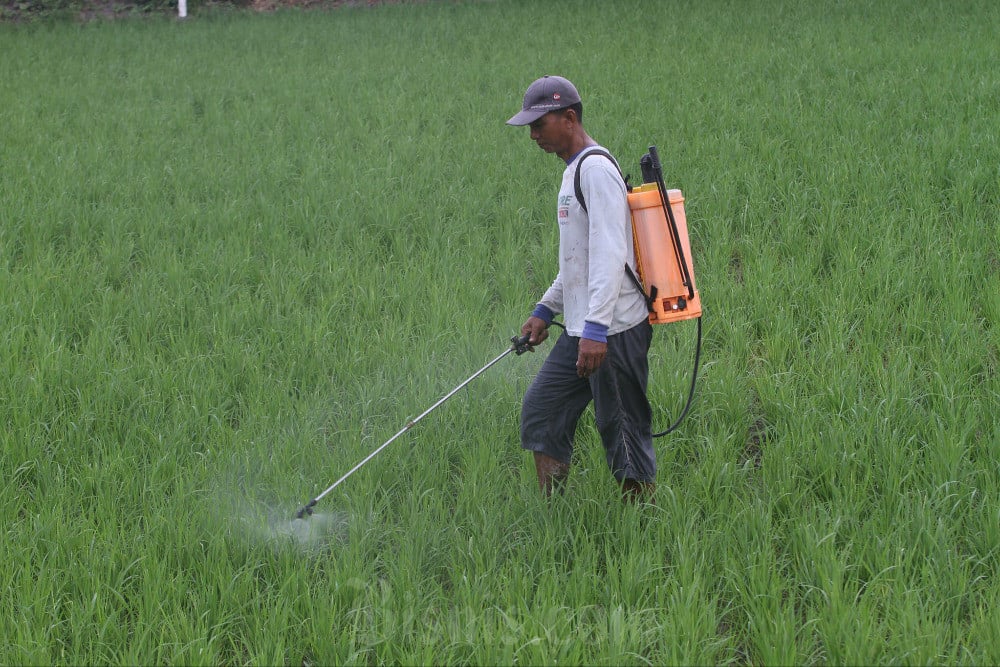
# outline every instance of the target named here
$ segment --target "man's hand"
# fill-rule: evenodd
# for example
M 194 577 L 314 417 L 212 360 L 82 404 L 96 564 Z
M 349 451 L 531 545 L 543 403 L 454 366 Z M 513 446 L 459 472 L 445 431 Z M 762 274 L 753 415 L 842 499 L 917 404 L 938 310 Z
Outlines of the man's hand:
M 581 338 L 578 350 L 578 359 L 576 365 L 579 377 L 586 378 L 596 372 L 606 356 L 607 350 L 607 343 L 598 342 L 585 338 Z
M 548 335 L 548 325 L 540 318 L 532 316 L 522 325 L 521 332 L 522 336 L 528 334 L 529 338 L 528 343 L 530 352 L 534 346 L 539 345 L 547 339 Z

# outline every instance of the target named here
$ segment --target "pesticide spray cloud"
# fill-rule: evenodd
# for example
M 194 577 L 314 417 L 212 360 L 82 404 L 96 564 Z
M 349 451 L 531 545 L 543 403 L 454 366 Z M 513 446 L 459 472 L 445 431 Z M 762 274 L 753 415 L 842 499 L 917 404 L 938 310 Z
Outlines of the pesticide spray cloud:
M 252 483 L 256 476 L 244 471 L 224 473 L 218 486 L 208 494 L 212 509 L 209 515 L 214 530 L 222 530 L 237 541 L 253 547 L 263 546 L 276 549 L 293 548 L 308 552 L 322 552 L 336 543 L 346 541 L 349 527 L 349 513 L 333 511 L 317 512 L 304 519 L 294 518 L 295 508 L 287 498 L 279 500 L 262 490 L 259 483 Z
M 239 517 L 246 533 L 255 535 L 259 541 L 277 546 L 284 544 L 291 544 L 306 551 L 321 551 L 334 542 L 346 539 L 348 523 L 348 514 L 340 512 L 319 512 L 302 519 L 292 517 L 292 506 L 266 506 Z
M 242 461 L 231 460 L 218 486 L 210 495 L 214 528 L 221 524 L 229 535 L 246 540 L 250 544 L 263 544 L 280 548 L 289 544 L 306 551 L 321 551 L 337 540 L 347 540 L 349 517 L 346 513 L 333 511 L 312 511 L 315 505 L 381 451 L 474 380 L 486 374 L 487 370 L 498 366 L 501 360 L 514 353 L 521 359 L 528 338 L 515 336 L 497 356 L 441 397 L 421 414 L 413 418 L 401 429 L 305 505 L 298 508 L 289 504 L 287 491 L 277 493 L 279 500 L 261 497 L 267 487 L 266 471 L 270 468 L 248 458 Z M 287 456 L 276 456 L 277 450 L 288 449 L 301 442 L 303 425 L 297 424 L 275 441 L 260 447 L 251 440 L 242 452 L 243 456 L 261 455 L 272 462 L 293 456 L 292 451 L 286 452 Z M 494 374 L 491 385 L 477 387 L 477 396 L 510 394 L 512 388 L 523 380 L 524 364 L 507 364 L 507 373 L 503 375 Z M 273 481 L 288 479 L 279 475 Z M 535 365 L 540 365 L 542 354 Z

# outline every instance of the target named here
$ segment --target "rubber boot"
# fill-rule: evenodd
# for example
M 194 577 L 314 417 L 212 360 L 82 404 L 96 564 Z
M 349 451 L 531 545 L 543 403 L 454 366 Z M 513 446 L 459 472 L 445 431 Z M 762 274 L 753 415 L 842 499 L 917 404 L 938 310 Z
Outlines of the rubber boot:
M 554 489 L 558 490 L 562 493 L 569 471 L 569 464 L 540 453 L 534 452 L 534 459 L 539 486 L 543 494 L 547 497 L 551 496 Z

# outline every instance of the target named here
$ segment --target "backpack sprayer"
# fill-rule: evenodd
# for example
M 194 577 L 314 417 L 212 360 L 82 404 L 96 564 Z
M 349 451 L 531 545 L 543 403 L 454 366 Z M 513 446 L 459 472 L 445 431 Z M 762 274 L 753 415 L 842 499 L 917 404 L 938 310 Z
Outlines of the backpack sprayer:
M 687 401 L 683 410 L 672 426 L 652 436 L 661 437 L 675 430 L 687 414 L 693 401 L 699 364 L 702 335 L 701 303 L 695 284 L 693 267 L 690 262 L 691 252 L 682 192 L 676 189 L 668 191 L 664 182 L 661 163 L 655 146 L 650 146 L 649 151 L 640 161 L 644 185 L 632 189 L 627 196 L 632 217 L 633 235 L 639 273 L 642 283 L 648 286 L 647 301 L 650 311 L 649 320 L 651 324 L 663 324 L 697 318 L 697 332 L 691 384 Z
M 622 176 L 628 191 L 627 197 L 632 219 L 633 241 L 639 276 L 636 276 L 629 265 L 624 265 L 627 275 L 645 297 L 651 324 L 663 324 L 697 318 L 698 324 L 693 373 L 687 403 L 675 423 L 662 432 L 654 433 L 652 437 L 661 437 L 675 430 L 689 411 L 694 394 L 700 357 L 702 330 L 700 298 L 695 286 L 693 269 L 690 263 L 691 251 L 683 203 L 684 199 L 680 190 L 667 190 L 663 177 L 662 168 L 656 147 L 650 145 L 649 152 L 640 159 L 643 182 L 641 186 L 633 187 L 628 184 L 628 178 Z M 618 169 L 617 163 L 608 152 L 597 149 L 584 154 L 578 159 L 574 181 L 575 194 L 582 207 L 587 211 L 580 180 L 580 170 L 583 160 L 594 155 L 606 157 Z
M 677 428 L 688 412 L 693 399 L 700 356 L 701 336 L 701 305 L 689 259 L 691 252 L 681 190 L 667 190 L 663 178 L 662 169 L 656 147 L 652 145 L 640 161 L 644 183 L 637 187 L 628 187 L 628 202 L 631 212 L 634 248 L 638 267 L 638 276 L 626 265 L 626 272 L 646 298 L 650 324 L 661 324 L 697 318 L 698 322 L 694 369 L 687 403 L 677 421 L 663 432 L 652 434 L 659 438 Z M 296 518 L 303 519 L 313 513 L 313 508 L 317 503 L 394 441 L 408 431 L 422 419 L 491 367 L 514 351 L 518 356 L 529 350 L 529 334 L 511 339 L 511 346 L 445 395 L 372 452 L 321 493 L 297 511 Z M 578 162 L 575 183 L 577 199 L 586 211 L 586 206 L 580 185 L 579 167 L 584 158 L 594 155 L 604 155 L 618 167 L 610 155 L 603 151 L 592 151 L 583 155 Z
M 631 189 L 627 197 L 632 215 L 634 242 L 640 279 L 649 286 L 647 296 L 650 301 L 650 323 L 655 324 L 669 323 L 701 317 L 700 297 L 695 287 L 693 270 L 687 259 L 691 253 L 681 190 L 667 190 L 663 180 L 662 169 L 655 145 L 640 161 L 644 184 Z

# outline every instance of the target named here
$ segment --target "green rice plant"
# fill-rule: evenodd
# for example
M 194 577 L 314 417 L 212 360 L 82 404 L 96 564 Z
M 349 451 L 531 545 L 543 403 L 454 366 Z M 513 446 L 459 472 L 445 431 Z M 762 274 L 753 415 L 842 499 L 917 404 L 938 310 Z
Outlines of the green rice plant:
M 0 25 L 0 193 L 0 416 L 0 505 L 4 515 L 0 663 L 630 664 L 995 662 L 1000 481 L 996 461 L 1000 294 L 998 79 L 993 54 L 1000 13 L 993 3 L 559 2 L 444 2 L 257 14 L 193 9 L 190 19 Z M 656 506 L 621 506 L 589 414 L 582 422 L 567 492 L 545 502 L 518 442 L 518 403 L 546 351 L 503 360 L 326 497 L 309 523 L 291 521 L 295 510 L 504 348 L 554 275 L 557 229 L 551 216 L 561 165 L 505 124 L 531 79 L 558 72 L 575 81 L 585 98 L 587 127 L 633 173 L 650 143 L 659 146 L 669 186 L 683 189 L 705 319 L 702 360 L 694 408 L 679 430 L 659 442 Z M 657 327 L 649 392 L 658 425 L 667 426 L 683 407 L 694 349 L 694 324 Z

